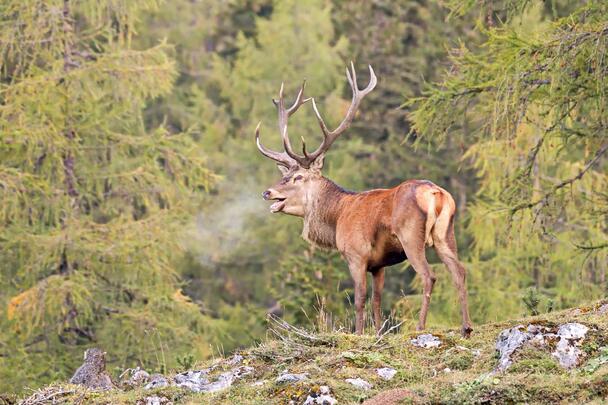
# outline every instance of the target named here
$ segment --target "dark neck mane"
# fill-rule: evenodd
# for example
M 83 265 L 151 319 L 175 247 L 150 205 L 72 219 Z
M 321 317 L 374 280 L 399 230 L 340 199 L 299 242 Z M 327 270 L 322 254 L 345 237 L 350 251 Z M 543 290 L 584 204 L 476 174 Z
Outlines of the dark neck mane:
M 342 188 L 327 178 L 323 178 L 323 182 L 317 194 L 312 197 L 307 206 L 302 235 L 307 241 L 317 246 L 330 249 L 336 247 L 336 225 L 341 209 L 343 197 L 355 193 L 347 191 Z

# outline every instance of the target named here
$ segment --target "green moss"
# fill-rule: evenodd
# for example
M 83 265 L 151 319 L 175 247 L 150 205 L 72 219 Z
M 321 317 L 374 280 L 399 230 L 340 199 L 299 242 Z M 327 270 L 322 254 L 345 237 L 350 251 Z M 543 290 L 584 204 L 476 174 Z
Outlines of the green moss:
M 321 385 L 327 385 L 339 403 L 350 404 L 359 403 L 386 389 L 406 388 L 415 393 L 414 403 L 474 404 L 489 403 L 532 403 L 539 404 L 592 402 L 608 396 L 608 364 L 598 360 L 589 373 L 584 366 L 603 355 L 600 343 L 607 339 L 608 321 L 606 316 L 593 311 L 575 315 L 569 310 L 524 319 L 477 326 L 471 339 L 463 339 L 450 331 L 432 331 L 441 337 L 443 345 L 435 349 L 414 348 L 409 342 L 414 333 L 392 334 L 383 338 L 381 344 L 374 345 L 378 337 L 336 333 L 309 340 L 290 337 L 283 340 L 270 340 L 255 348 L 243 351 L 244 363 L 255 368 L 253 374 L 235 382 L 230 389 L 211 394 L 190 392 L 186 390 L 172 387 L 149 391 L 140 388 L 129 391 L 94 392 L 73 386 L 63 386 L 76 391 L 65 398 L 65 403 L 73 403 L 81 397 L 86 404 L 133 404 L 151 395 L 164 396 L 175 404 L 284 404 L 290 401 L 303 402 L 310 393 L 317 392 Z M 561 369 L 552 357 L 549 348 L 525 347 L 513 356 L 514 363 L 505 374 L 491 374 L 495 367 L 495 341 L 501 330 L 520 324 L 539 323 L 553 326 L 574 321 L 583 323 L 591 328 L 589 334 L 582 347 L 589 355 L 588 360 L 578 371 L 570 372 Z M 274 380 L 285 368 L 294 373 L 308 373 L 310 379 L 294 384 L 275 385 Z M 346 383 L 345 378 L 362 378 L 374 385 L 371 390 L 364 391 Z M 398 372 L 389 382 L 376 375 L 375 367 L 394 367 Z M 220 365 L 214 373 L 219 373 L 233 366 Z M 256 381 L 266 381 L 261 385 L 251 385 Z M 197 365 L 202 368 L 212 365 L 208 363 Z M 447 366 L 451 372 L 443 371 Z
M 513 357 L 514 363 L 508 370 L 509 373 L 539 373 L 543 374 L 552 373 L 559 373 L 563 371 L 554 357 L 546 351 L 533 347 L 526 346 L 519 351 Z
M 467 351 L 460 351 L 452 355 L 447 356 L 446 363 L 445 361 L 446 366 L 452 370 L 466 370 L 470 368 L 473 364 L 474 358 L 473 354 Z

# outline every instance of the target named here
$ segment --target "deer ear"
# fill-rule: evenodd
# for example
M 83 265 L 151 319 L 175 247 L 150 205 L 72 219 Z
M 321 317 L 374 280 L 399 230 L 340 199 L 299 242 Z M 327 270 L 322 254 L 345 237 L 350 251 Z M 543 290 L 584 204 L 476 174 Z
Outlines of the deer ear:
M 290 169 L 287 167 L 283 165 L 279 164 L 277 164 L 278 169 L 279 169 L 283 176 L 287 175 Z
M 317 171 L 321 171 L 323 167 L 324 161 L 324 154 L 322 154 L 316 158 L 311 164 L 310 166 L 310 170 Z

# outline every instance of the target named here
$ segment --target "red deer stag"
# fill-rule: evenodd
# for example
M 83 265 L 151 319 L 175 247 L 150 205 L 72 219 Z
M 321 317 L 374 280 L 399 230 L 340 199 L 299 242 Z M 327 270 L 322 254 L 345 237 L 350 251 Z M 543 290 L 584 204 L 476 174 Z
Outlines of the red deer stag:
M 263 155 L 275 161 L 283 176 L 281 180 L 263 193 L 263 199 L 276 201 L 269 207 L 271 212 L 303 217 L 303 237 L 312 244 L 325 248 L 337 249 L 347 262 L 354 283 L 356 318 L 356 334 L 362 334 L 364 326 L 364 308 L 366 297 L 366 272 L 373 274 L 373 315 L 377 333 L 382 328 L 381 295 L 384 283 L 384 267 L 399 263 L 407 259 L 423 281 L 423 298 L 417 330 L 424 330 L 433 286 L 436 279 L 425 257 L 425 246 L 433 246 L 442 261 L 451 273 L 458 292 L 462 317 L 462 334 L 467 337 L 472 330 L 468 312 L 465 279 L 465 269 L 458 259 L 454 230 L 455 201 L 447 191 L 427 180 L 410 180 L 390 189 L 378 189 L 357 193 L 344 190 L 321 174 L 325 154 L 338 137 L 351 125 L 362 99 L 373 90 L 377 82 L 373 69 L 369 66 L 370 78 L 368 86 L 362 90 L 358 88 L 355 70 L 351 62 L 351 71 L 345 71 L 352 90 L 352 101 L 342 122 L 333 130 L 328 129 L 317 108 L 314 98 L 304 98 L 305 81 L 301 87 L 292 106 L 285 108 L 282 83 L 278 100 L 272 99 L 278 110 L 278 121 L 284 152 L 273 151 L 261 145 L 258 125 L 255 132 L 257 147 Z M 288 137 L 287 126 L 289 117 L 310 99 L 323 135 L 323 141 L 315 151 L 309 152 L 303 143 L 302 155 L 295 153 Z

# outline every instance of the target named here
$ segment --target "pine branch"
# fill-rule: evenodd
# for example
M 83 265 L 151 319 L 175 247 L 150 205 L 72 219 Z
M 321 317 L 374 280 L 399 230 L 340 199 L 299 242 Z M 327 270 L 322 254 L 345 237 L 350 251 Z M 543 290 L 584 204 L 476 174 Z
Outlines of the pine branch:
M 511 209 L 511 215 L 513 215 L 518 211 L 525 209 L 533 208 L 538 205 L 545 205 L 549 197 L 559 190 L 569 185 L 582 178 L 595 164 L 606 151 L 608 151 L 608 142 L 599 149 L 593 158 L 586 164 L 584 168 L 580 170 L 578 174 L 568 179 L 564 180 L 558 184 L 554 186 L 551 190 L 543 195 L 540 199 L 527 203 L 523 203 L 516 206 Z
M 603 249 L 608 248 L 608 243 L 603 243 L 605 244 L 593 245 L 583 245 L 575 244 L 575 245 L 578 249 L 585 250 L 599 250 Z

